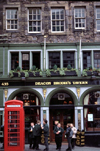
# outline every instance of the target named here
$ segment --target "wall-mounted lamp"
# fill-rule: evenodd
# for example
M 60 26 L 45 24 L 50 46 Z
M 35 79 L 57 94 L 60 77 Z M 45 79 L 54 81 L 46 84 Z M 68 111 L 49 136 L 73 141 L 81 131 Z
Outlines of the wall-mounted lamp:
M 7 99 L 8 91 L 7 89 L 4 90 L 5 98 L 6 99 Z

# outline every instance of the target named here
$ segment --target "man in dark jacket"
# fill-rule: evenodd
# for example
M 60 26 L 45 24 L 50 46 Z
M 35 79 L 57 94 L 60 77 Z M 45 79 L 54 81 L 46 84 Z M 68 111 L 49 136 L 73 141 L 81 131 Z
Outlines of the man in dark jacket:
M 68 149 L 67 147 L 66 151 L 72 151 L 72 147 L 71 143 L 73 132 L 70 126 L 70 124 L 67 124 L 67 128 L 65 134 L 67 136 L 68 142 Z
M 29 147 L 31 150 L 32 147 L 32 143 L 33 145 L 33 150 L 35 146 L 34 139 L 34 122 L 31 122 L 31 125 L 29 129 L 29 141 L 30 145 Z
M 56 128 L 55 126 L 54 132 L 57 142 L 57 146 L 59 151 L 61 151 L 62 140 L 62 136 L 64 131 L 64 129 L 62 128 L 60 123 L 59 122 Z
M 43 127 L 42 128 L 44 132 L 45 145 L 47 147 L 43 150 L 46 151 L 48 151 L 49 150 L 48 145 L 48 140 L 49 132 L 49 128 L 47 124 L 47 120 L 45 118 L 43 121 Z
M 42 128 L 41 130 L 41 124 L 40 120 L 37 120 L 37 124 L 35 126 L 35 135 L 34 133 L 35 137 L 35 142 L 36 146 L 35 144 L 36 148 L 35 146 L 36 150 L 39 150 L 39 146 L 41 134 L 42 130 L 41 132 Z
M 57 138 L 55 133 L 55 139 L 56 147 L 56 151 L 58 149 L 57 142 Z M 54 129 L 57 128 L 58 122 L 56 119 Z

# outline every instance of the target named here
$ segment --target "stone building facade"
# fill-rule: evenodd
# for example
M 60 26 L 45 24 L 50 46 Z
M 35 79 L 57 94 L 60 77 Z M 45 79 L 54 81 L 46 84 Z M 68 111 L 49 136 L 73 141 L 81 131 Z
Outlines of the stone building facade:
M 1 0 L 0 3 L 0 125 L 2 125 L 4 121 L 4 109 L 6 101 L 15 99 L 24 101 L 25 119 L 25 135 L 26 143 L 28 140 L 28 128 L 31 121 L 36 122 L 37 119 L 40 119 L 43 125 L 43 118 L 47 118 L 50 129 L 50 142 L 54 141 L 54 136 L 53 131 L 54 125 L 54 121 L 57 120 L 61 123 L 65 131 L 67 122 L 74 123 L 77 129 L 84 130 L 86 139 L 85 144 L 91 146 L 100 146 L 100 85 L 100 15 L 100 1 L 67 1 L 27 0 Z M 75 142 L 79 145 L 84 145 L 84 142 Z M 64 135 L 62 140 L 65 141 Z M 2 138 L 2 130 L 0 136 Z

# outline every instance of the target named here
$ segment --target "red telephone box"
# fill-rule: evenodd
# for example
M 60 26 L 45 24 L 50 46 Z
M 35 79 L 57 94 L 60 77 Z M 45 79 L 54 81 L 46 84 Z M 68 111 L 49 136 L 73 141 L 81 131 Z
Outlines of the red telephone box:
M 25 124 L 24 119 L 24 115 L 23 102 L 18 100 L 12 100 L 5 102 L 5 110 L 4 125 L 4 151 L 24 151 L 24 146 L 25 136 L 24 131 L 25 133 L 24 122 Z

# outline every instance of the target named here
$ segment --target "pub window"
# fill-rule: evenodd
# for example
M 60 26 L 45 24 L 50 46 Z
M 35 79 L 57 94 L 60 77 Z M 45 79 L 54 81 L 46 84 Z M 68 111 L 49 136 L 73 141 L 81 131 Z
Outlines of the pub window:
M 39 8 L 29 8 L 28 15 L 28 20 L 29 32 L 41 32 L 41 9 Z
M 95 69 L 100 68 L 100 51 L 96 51 L 95 53 L 94 51 L 94 68 L 97 68 Z
M 60 68 L 60 52 L 49 52 L 49 69 L 51 69 L 55 66 L 53 65 L 57 65 L 58 68 Z
M 96 25 L 97 31 L 100 31 L 100 8 L 96 8 Z
M 34 52 L 33 55 L 33 65 L 37 66 L 35 67 L 39 69 L 40 69 L 40 52 Z
M 91 52 L 84 51 L 83 54 L 83 69 L 89 68 L 91 65 Z
M 18 29 L 18 13 L 17 15 L 18 11 L 17 9 L 7 9 L 6 12 L 6 29 L 9 30 L 14 30 Z
M 85 8 L 75 8 L 74 13 L 74 25 L 75 29 L 85 29 L 86 23 L 86 15 Z
M 74 56 L 75 53 L 73 52 L 63 52 L 63 67 L 66 68 L 68 68 L 66 67 L 70 64 L 72 68 L 75 68 L 75 63 L 74 59 L 75 61 Z
M 22 69 L 25 70 L 29 70 L 29 53 L 22 53 Z
M 93 91 L 91 92 L 85 96 L 84 101 L 84 123 L 85 131 L 100 131 L 100 91 Z
M 17 52 L 12 52 L 11 55 L 11 70 L 12 70 L 16 69 L 19 65 L 19 53 Z
M 64 9 L 52 9 L 51 12 L 51 18 L 52 22 L 51 20 L 52 27 L 51 25 L 52 31 L 53 32 L 64 32 L 64 30 L 65 18 Z

